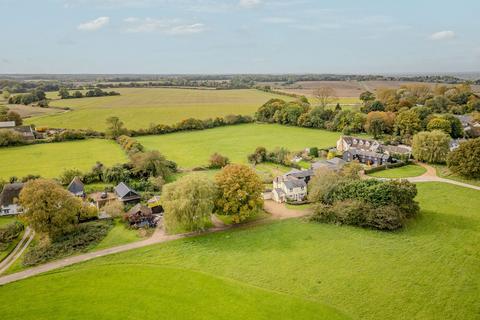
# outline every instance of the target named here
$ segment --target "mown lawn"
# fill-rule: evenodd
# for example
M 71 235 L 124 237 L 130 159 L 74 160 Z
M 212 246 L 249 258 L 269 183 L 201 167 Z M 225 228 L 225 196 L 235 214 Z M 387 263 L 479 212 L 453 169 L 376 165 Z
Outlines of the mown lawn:
M 341 133 L 322 130 L 284 126 L 273 124 L 245 124 L 241 125 L 229 126 L 199 131 L 182 132 L 163 135 L 138 137 L 137 140 L 150 150 L 158 150 L 169 159 L 177 162 L 181 167 L 188 168 L 207 165 L 211 155 L 216 152 L 226 156 L 234 163 L 247 163 L 247 156 L 259 146 L 265 146 L 269 151 L 281 146 L 293 151 L 299 151 L 311 146 L 326 147 L 334 146 Z
M 0 148 L 0 178 L 6 179 L 13 176 L 21 177 L 31 174 L 36 174 L 48 178 L 58 177 L 64 170 L 69 169 L 90 170 L 97 160 L 108 166 L 118 163 L 122 163 L 127 161 L 127 157 L 118 145 L 113 141 L 98 139 L 89 139 L 87 140 L 57 143 L 41 144 L 27 146 L 4 148 Z
M 15 221 L 16 220 L 16 216 L 10 215 L 8 216 L 0 216 L 0 227 L 2 227 L 11 223 Z M 1 193 L 1 189 L 0 191 Z
M 333 309 L 325 309 L 326 304 L 355 319 L 478 319 L 480 294 L 480 215 L 478 211 L 480 200 L 478 191 L 441 183 L 423 183 L 418 185 L 422 214 L 403 230 L 391 233 L 368 230 L 352 227 L 310 223 L 297 219 L 282 221 L 247 229 L 237 228 L 231 231 L 175 241 L 97 259 L 47 274 L 0 287 L 0 300 L 9 302 L 1 305 L 2 319 L 84 319 L 94 317 L 105 319 L 156 319 L 161 318 L 190 319 L 315 319 L 334 319 Z
M 104 239 L 97 245 L 91 249 L 95 250 L 99 250 L 107 248 L 121 245 L 141 240 L 146 239 L 147 235 L 146 233 L 144 238 L 140 235 L 139 230 L 129 229 L 125 225 L 120 219 L 116 219 L 112 228 Z M 149 232 L 148 236 L 152 234 Z
M 163 88 L 120 88 L 114 90 L 122 94 L 118 96 L 100 97 L 74 99 L 52 100 L 50 106 L 68 107 L 73 110 L 65 113 L 28 118 L 27 123 L 42 126 L 61 128 L 85 129 L 89 128 L 101 131 L 105 131 L 105 120 L 111 116 L 119 116 L 129 129 L 148 128 L 151 123 L 162 124 L 173 124 L 187 118 L 205 119 L 232 114 L 253 115 L 260 106 L 271 98 L 281 98 L 289 101 L 293 98 L 266 93 L 258 90 L 206 90 Z M 56 93 L 49 93 L 49 97 L 57 99 Z
M 426 169 L 418 165 L 412 164 L 401 167 L 395 168 L 379 171 L 369 174 L 369 176 L 381 178 L 391 178 L 393 179 L 398 178 L 402 178 L 415 177 L 420 176 L 426 172 Z

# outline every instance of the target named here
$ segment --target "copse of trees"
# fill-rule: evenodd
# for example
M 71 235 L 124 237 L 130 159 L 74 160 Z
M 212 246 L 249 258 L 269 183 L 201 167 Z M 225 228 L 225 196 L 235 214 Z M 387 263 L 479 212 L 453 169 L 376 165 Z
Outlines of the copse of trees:
M 448 154 L 450 149 L 450 136 L 444 132 L 439 130 L 435 130 L 430 132 L 420 132 L 413 137 L 412 146 L 412 154 L 414 158 L 420 161 L 431 163 L 445 163 Z
M 379 88 L 376 95 L 367 91 L 361 94 L 360 97 L 363 102 L 362 111 L 366 113 L 373 111 L 386 111 L 397 112 L 405 108 L 409 109 L 418 105 L 426 106 L 432 113 L 445 113 L 462 114 L 472 112 L 476 110 L 480 107 L 480 100 L 478 96 L 474 94 L 468 82 L 449 87 L 439 84 L 432 88 L 428 85 L 422 84 L 407 84 L 402 86 L 398 89 L 388 88 Z M 371 109 L 375 99 L 383 105 L 384 110 L 373 110 Z
M 32 103 L 46 100 L 46 95 L 44 91 L 35 89 L 29 93 L 25 94 L 22 94 L 10 95 L 8 102 L 10 104 L 20 104 L 27 105 L 32 104 Z
M 70 91 L 66 88 L 61 88 L 59 91 L 58 95 L 63 99 L 81 98 L 90 97 L 116 96 L 121 94 L 120 93 L 113 91 L 106 92 L 99 88 L 96 88 L 89 90 L 84 94 L 82 92 L 78 90 L 73 92 L 73 94 L 70 94 Z
M 312 108 L 308 105 L 300 101 L 290 102 L 288 103 L 280 99 L 271 99 L 259 108 L 255 116 L 256 120 L 262 122 L 274 123 L 330 130 L 333 131 L 341 131 L 347 134 L 352 133 L 358 133 L 363 131 L 366 118 L 364 114 L 348 110 L 341 110 L 341 107 L 334 110 L 328 109 L 322 106 L 317 106 Z
M 327 169 L 322 170 L 309 182 L 309 200 L 314 202 L 312 220 L 320 222 L 351 225 L 382 230 L 395 230 L 403 227 L 408 220 L 418 214 L 419 208 L 418 204 L 414 199 L 417 194 L 416 186 L 408 181 L 381 181 L 372 179 L 368 180 L 361 180 L 353 168 L 349 168 L 347 172 L 334 172 Z
M 292 163 L 292 155 L 290 151 L 284 148 L 277 148 L 272 151 L 267 151 L 266 147 L 257 147 L 255 151 L 251 154 L 247 156 L 249 162 L 254 165 L 259 164 L 264 162 L 268 162 L 288 166 L 296 167 L 299 168 L 297 164 Z
M 395 114 L 391 112 L 373 111 L 368 114 L 365 123 L 365 132 L 372 134 L 375 139 L 384 134 L 392 134 L 394 129 L 395 118 Z
M 469 140 L 460 144 L 458 148 L 448 154 L 447 161 L 448 168 L 453 172 L 462 176 L 466 178 L 473 178 L 477 179 L 480 178 L 480 137 L 475 139 Z

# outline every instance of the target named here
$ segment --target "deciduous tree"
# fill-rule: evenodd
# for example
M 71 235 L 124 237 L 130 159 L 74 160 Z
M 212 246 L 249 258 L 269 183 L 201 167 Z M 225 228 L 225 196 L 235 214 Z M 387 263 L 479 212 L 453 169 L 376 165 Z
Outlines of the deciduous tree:
M 145 177 L 156 177 L 160 176 L 164 178 L 168 177 L 171 173 L 170 164 L 161 153 L 155 150 L 156 151 L 139 152 L 132 155 L 131 159 L 133 167 L 133 172 L 138 175 Z
M 262 194 L 263 188 L 262 182 L 254 170 L 244 165 L 232 164 L 223 168 L 217 175 L 215 180 L 219 191 L 219 195 L 216 204 L 216 209 L 220 214 L 232 216 L 235 223 L 241 222 L 262 208 L 263 202 Z
M 467 178 L 480 178 L 480 137 L 475 139 L 469 140 L 460 144 L 459 147 L 450 153 L 447 158 L 447 164 L 449 169 L 453 172 L 461 175 Z
M 430 132 L 421 132 L 415 135 L 414 134 L 412 145 L 412 153 L 415 159 L 426 162 L 431 163 L 444 163 L 447 157 L 449 150 L 449 143 L 451 139 L 449 135 L 442 131 L 438 130 L 435 130 Z
M 129 131 L 125 128 L 124 127 L 124 123 L 117 117 L 113 116 L 106 119 L 107 126 L 106 133 L 107 136 L 113 139 L 115 139 L 122 135 L 126 134 Z
M 78 221 L 78 217 L 82 210 L 82 205 L 81 200 L 73 196 L 54 181 L 42 179 L 28 181 L 24 186 L 20 194 L 19 201 L 25 212 L 21 216 L 36 232 L 47 235 L 52 241 L 57 237 L 70 232 L 74 230 L 74 228 Z
M 318 99 L 320 105 L 324 108 L 328 106 L 330 104 L 338 100 L 336 93 L 334 89 L 330 87 L 322 87 L 318 89 L 317 89 L 313 92 L 314 96 Z
M 165 186 L 161 197 L 161 201 L 164 211 L 164 223 L 167 230 L 172 231 L 178 230 L 197 231 L 204 230 L 209 221 L 214 208 L 216 193 L 215 184 L 206 176 L 199 174 L 194 174 L 183 177 L 175 182 Z

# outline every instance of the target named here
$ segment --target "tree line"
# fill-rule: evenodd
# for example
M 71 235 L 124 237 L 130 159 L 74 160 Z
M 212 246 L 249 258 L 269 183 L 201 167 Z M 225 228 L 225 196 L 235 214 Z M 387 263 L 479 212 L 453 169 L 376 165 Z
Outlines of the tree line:
M 80 91 L 78 90 L 74 92 L 71 94 L 69 90 L 66 88 L 61 88 L 59 91 L 58 96 L 60 96 L 62 100 L 63 99 L 71 99 L 75 98 L 76 99 L 80 98 L 93 97 L 114 96 L 116 96 L 120 95 L 120 93 L 113 91 L 103 91 L 102 89 L 98 88 L 93 89 L 89 90 L 84 94 Z

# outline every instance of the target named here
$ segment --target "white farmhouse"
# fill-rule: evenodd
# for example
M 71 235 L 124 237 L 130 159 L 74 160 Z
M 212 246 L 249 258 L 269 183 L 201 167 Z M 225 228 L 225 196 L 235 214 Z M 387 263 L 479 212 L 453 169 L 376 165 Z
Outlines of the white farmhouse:
M 5 185 L 0 195 L 0 216 L 9 215 L 15 215 L 23 212 L 22 208 L 18 204 L 18 198 L 23 187 L 23 183 L 13 183 Z
M 307 195 L 307 184 L 310 179 L 313 175 L 313 170 L 297 170 L 295 169 L 282 176 L 276 177 L 273 181 L 273 187 L 272 194 L 273 200 L 279 203 L 282 203 L 287 201 L 300 202 L 305 200 Z

